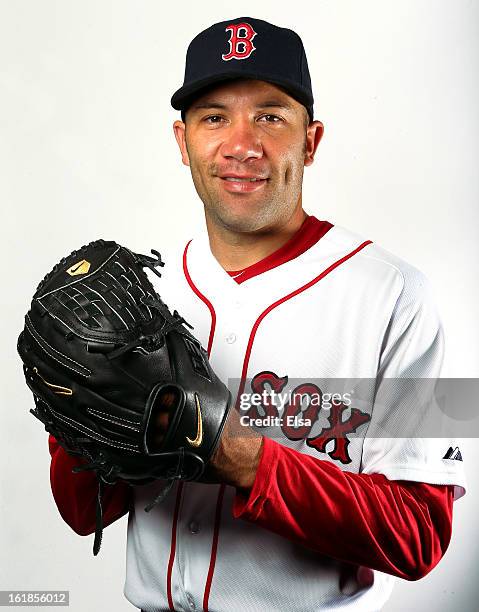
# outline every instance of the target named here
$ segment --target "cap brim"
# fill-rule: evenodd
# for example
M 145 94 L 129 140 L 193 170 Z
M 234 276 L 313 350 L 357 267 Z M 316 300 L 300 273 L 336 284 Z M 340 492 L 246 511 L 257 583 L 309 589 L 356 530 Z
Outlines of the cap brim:
M 222 82 L 240 79 L 252 79 L 265 81 L 284 88 L 289 95 L 308 108 L 312 106 L 314 101 L 311 95 L 305 90 L 298 88 L 297 83 L 292 82 L 285 79 L 264 76 L 254 72 L 245 72 L 244 73 L 232 72 L 225 72 L 191 82 L 187 85 L 182 87 L 175 92 L 171 99 L 171 104 L 174 109 L 179 110 L 185 110 L 201 92 L 211 86 Z

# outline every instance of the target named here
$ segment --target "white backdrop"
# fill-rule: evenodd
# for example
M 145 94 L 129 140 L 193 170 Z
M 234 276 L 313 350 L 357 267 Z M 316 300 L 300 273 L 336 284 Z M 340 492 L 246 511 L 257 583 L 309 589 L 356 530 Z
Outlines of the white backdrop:
M 478 212 L 479 86 L 479 3 L 463 0 L 341 0 L 241 2 L 241 9 L 221 0 L 165 4 L 157 0 L 0 0 L 0 174 L 2 291 L 0 324 L 3 350 L 0 363 L 1 391 L 0 589 L 69 589 L 72 612 L 134 609 L 123 597 L 126 518 L 107 529 L 99 558 L 91 556 L 92 538 L 77 537 L 59 518 L 50 492 L 47 436 L 28 412 L 33 400 L 25 385 L 14 345 L 35 286 L 58 259 L 86 242 L 103 236 L 144 252 L 186 237 L 203 221 L 201 204 L 195 193 L 187 168 L 181 165 L 171 125 L 177 114 L 169 105 L 170 96 L 182 82 L 186 47 L 193 36 L 212 23 L 239 16 L 254 16 L 297 30 L 305 43 L 316 99 L 315 114 L 326 126 L 315 164 L 306 170 L 304 200 L 306 211 L 363 234 L 421 269 L 432 280 L 446 332 L 447 350 L 443 376 L 477 377 L 479 372 Z M 469 481 L 469 493 L 455 505 L 453 540 L 444 559 L 428 577 L 416 583 L 399 582 L 385 612 L 477 610 L 477 554 L 479 498 L 475 468 L 479 455 L 475 439 L 463 441 Z

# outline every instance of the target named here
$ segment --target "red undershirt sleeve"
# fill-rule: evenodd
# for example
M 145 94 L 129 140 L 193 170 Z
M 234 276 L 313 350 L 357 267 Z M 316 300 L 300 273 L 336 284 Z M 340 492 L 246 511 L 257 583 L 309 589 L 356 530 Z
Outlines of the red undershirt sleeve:
M 49 435 L 49 450 L 51 455 L 50 476 L 51 487 L 54 499 L 60 513 L 65 522 L 79 535 L 88 535 L 95 532 L 96 501 L 98 489 L 98 481 L 95 473 L 88 471 L 77 473 L 72 473 L 72 468 L 84 463 L 86 459 L 71 456 L 61 447 L 53 436 Z M 115 485 L 105 485 L 103 497 L 103 522 L 104 528 L 128 512 L 131 492 L 128 483 L 118 481 Z
M 293 541 L 336 559 L 388 573 L 409 580 L 416 580 L 427 574 L 439 561 L 448 547 L 452 531 L 453 485 L 432 485 L 420 482 L 388 480 L 383 474 L 360 474 L 344 472 L 332 463 L 308 456 L 265 437 L 262 455 L 253 487 L 248 496 L 237 493 L 233 508 L 234 517 L 250 521 Z

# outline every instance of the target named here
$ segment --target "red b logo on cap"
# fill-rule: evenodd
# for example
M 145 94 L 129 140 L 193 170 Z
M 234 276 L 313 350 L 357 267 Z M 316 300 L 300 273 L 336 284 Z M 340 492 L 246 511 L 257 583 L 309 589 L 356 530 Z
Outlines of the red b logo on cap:
M 242 60 L 248 58 L 252 53 L 256 49 L 252 43 L 253 39 L 257 34 L 249 23 L 240 23 L 238 24 L 232 24 L 226 27 L 225 31 L 230 31 L 231 33 L 229 41 L 230 49 L 228 53 L 222 55 L 222 60 L 227 61 L 233 59 Z M 245 35 L 241 35 L 244 31 Z

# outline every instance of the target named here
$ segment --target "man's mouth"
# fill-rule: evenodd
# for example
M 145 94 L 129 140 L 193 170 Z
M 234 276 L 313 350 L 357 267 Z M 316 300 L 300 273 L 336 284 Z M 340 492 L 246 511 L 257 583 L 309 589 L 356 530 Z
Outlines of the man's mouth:
M 228 177 L 220 177 L 227 181 L 234 182 L 255 182 L 265 180 L 267 179 L 257 178 L 248 178 Z
M 244 176 L 224 175 L 218 177 L 222 180 L 223 187 L 227 192 L 241 194 L 250 193 L 259 189 L 267 183 L 268 179 L 258 176 Z

